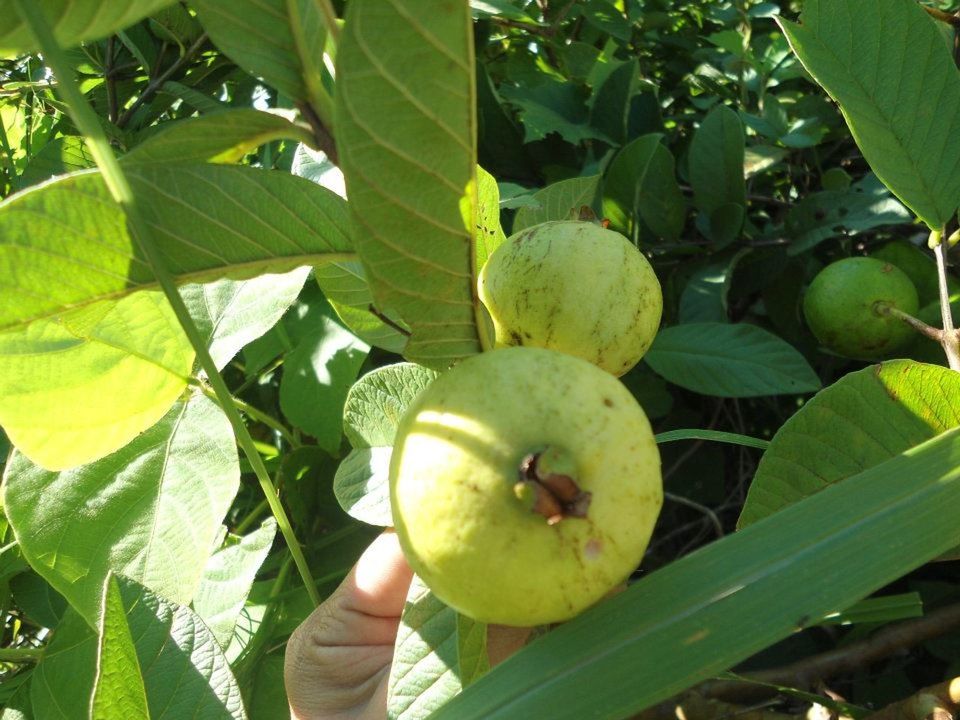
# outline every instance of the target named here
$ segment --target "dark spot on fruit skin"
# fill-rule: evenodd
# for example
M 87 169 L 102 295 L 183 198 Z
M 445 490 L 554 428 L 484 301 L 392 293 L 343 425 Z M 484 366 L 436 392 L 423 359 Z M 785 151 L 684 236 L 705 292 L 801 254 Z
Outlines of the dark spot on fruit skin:
M 610 408 L 614 407 L 614 402 L 609 398 L 604 397 L 606 398 L 603 399 L 603 403 L 606 407 Z
M 523 346 L 523 337 L 518 333 L 514 331 L 511 331 L 511 338 L 512 344 L 519 346 Z

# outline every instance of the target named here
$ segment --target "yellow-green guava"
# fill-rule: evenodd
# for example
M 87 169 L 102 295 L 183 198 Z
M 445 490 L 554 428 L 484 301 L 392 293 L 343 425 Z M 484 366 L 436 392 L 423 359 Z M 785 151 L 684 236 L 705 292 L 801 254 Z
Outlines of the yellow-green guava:
M 556 350 L 585 359 L 618 376 L 627 372 L 642 358 L 656 335 L 662 315 L 662 293 L 655 272 L 644 256 L 622 235 L 589 221 L 551 221 L 528 228 L 508 238 L 490 257 L 481 270 L 478 283 L 479 294 L 494 323 L 497 347 L 530 346 Z
M 836 353 L 853 359 L 872 360 L 884 358 L 908 344 L 916 332 L 901 320 L 883 311 L 889 307 L 915 316 L 918 306 L 917 290 L 905 273 L 890 263 L 866 257 L 853 257 L 834 262 L 822 270 L 814 279 L 804 297 L 803 308 L 807 323 L 816 338 L 826 347 Z
M 399 425 L 389 471 L 393 520 L 404 552 L 412 568 L 441 600 L 465 615 L 484 622 L 528 627 L 567 620 L 596 602 L 627 577 L 641 562 L 663 500 L 659 453 L 647 417 L 633 396 L 616 378 L 583 360 L 549 350 L 523 347 L 496 350 L 471 357 L 439 377 L 413 402 Z

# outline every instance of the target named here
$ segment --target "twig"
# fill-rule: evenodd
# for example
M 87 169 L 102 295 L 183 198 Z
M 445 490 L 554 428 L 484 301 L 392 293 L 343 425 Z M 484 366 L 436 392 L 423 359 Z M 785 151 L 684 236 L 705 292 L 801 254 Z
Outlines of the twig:
M 333 164 L 339 167 L 339 158 L 334 136 L 329 129 L 320 118 L 312 106 L 307 102 L 296 103 L 298 109 L 309 124 L 312 130 L 316 147 L 323 152 L 329 161 Z
M 399 325 L 377 309 L 375 305 L 370 304 L 367 309 L 372 314 L 384 323 L 405 337 L 411 337 L 411 331 Z
M 949 365 L 952 370 L 960 372 L 960 341 L 957 337 L 953 322 L 950 304 L 950 294 L 948 285 L 946 263 L 948 248 L 947 233 L 943 231 L 941 240 L 935 249 L 938 271 L 940 300 L 943 325 L 943 336 L 940 341 L 941 345 L 946 353 Z
M 802 689 L 810 687 L 818 681 L 851 672 L 950 632 L 960 626 L 960 603 L 936 610 L 921 618 L 887 626 L 867 639 L 812 656 L 792 664 L 751 674 L 747 676 L 760 682 Z M 771 695 L 773 691 L 767 687 L 747 682 L 729 681 L 711 681 L 700 686 L 698 691 L 707 697 L 742 702 Z
M 713 526 L 716 534 L 718 538 L 722 538 L 725 534 L 721 523 L 715 512 L 708 507 L 682 496 L 667 492 L 663 492 L 666 499 L 691 508 L 699 512 L 708 518 Z
M 882 301 L 878 301 L 874 306 L 874 311 L 879 315 L 889 315 L 897 318 L 909 325 L 918 332 L 932 340 L 938 343 L 942 343 L 945 335 L 945 331 L 931 326 L 924 322 Z
M 150 81 L 148 85 L 140 95 L 116 122 L 117 127 L 124 128 L 134 114 L 145 102 L 153 97 L 162 87 L 164 83 L 187 64 L 206 42 L 208 37 L 206 33 L 202 33 L 196 41 L 185 51 L 181 57 L 158 76 Z
M 954 678 L 942 683 L 924 688 L 902 701 L 889 705 L 881 710 L 868 716 L 865 720 L 952 720 L 960 711 L 960 678 Z
M 931 7 L 924 5 L 920 6 L 932 17 L 937 20 L 945 23 L 955 28 L 960 28 L 960 17 L 950 13 Z

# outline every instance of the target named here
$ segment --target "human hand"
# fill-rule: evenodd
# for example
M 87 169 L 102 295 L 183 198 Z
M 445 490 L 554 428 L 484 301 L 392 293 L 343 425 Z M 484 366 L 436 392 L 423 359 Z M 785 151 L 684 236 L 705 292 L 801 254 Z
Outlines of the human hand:
M 413 574 L 402 553 L 395 533 L 388 530 L 373 541 L 338 589 L 303 622 L 292 635 L 287 645 L 284 677 L 292 720 L 383 720 L 386 716 L 387 689 L 394 646 L 401 614 Z M 521 647 L 529 636 L 529 629 L 491 626 L 487 637 L 491 666 L 504 659 Z

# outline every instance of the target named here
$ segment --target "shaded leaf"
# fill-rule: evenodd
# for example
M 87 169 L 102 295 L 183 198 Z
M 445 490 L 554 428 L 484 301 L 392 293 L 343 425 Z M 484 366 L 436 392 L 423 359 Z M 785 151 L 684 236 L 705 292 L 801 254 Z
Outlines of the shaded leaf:
M 613 228 L 630 237 L 636 237 L 634 226 L 640 218 L 657 236 L 672 240 L 677 239 L 684 226 L 686 214 L 686 205 L 675 177 L 674 157 L 660 142 L 662 135 L 649 133 L 634 140 L 621 150 L 610 165 L 606 173 L 603 188 L 603 216 L 610 221 Z
M 940 229 L 956 212 L 960 195 L 960 75 L 935 23 L 913 0 L 806 0 L 799 25 L 779 18 L 778 22 L 805 68 L 839 103 L 852 134 L 868 162 L 883 182 L 931 228 Z
M 104 3 L 100 0 L 33 0 L 41 5 L 46 18 L 52 25 L 56 39 L 62 46 L 71 47 L 77 45 L 82 41 L 99 39 L 126 27 L 168 5 L 172 4 L 175 0 L 130 0 L 120 3 Z M 4 26 L 0 32 L 0 57 L 37 50 L 38 46 L 32 34 L 20 19 L 13 0 L 0 0 L 0 17 L 5 18 Z
M 189 602 L 198 588 L 215 537 L 239 485 L 238 457 L 232 430 L 219 407 L 201 395 L 176 404 L 163 419 L 120 450 L 92 464 L 57 473 L 32 465 L 21 453 L 14 453 L 4 472 L 3 505 L 23 553 L 33 567 L 94 626 L 98 621 L 104 584 L 110 571 L 135 577 L 166 598 L 183 603 Z
M 331 90 L 324 84 L 330 80 L 330 74 L 324 64 L 327 59 L 327 34 L 318 3 L 308 0 L 193 0 L 200 22 L 215 44 L 229 57 L 251 74 L 262 79 L 292 99 L 309 102 L 322 117 L 329 121 L 332 117 Z
M 342 508 L 354 518 L 373 525 L 392 526 L 388 481 L 389 462 L 397 426 L 413 399 L 437 377 L 437 373 L 415 364 L 404 363 L 380 368 L 364 376 L 350 388 L 344 408 L 343 421 L 344 431 L 354 449 L 338 467 L 334 480 L 334 492 Z
M 186 285 L 180 288 L 180 293 L 202 337 L 207 341 L 211 355 L 220 370 L 247 344 L 260 337 L 276 324 L 297 298 L 309 274 L 310 267 L 303 267 L 283 275 L 267 274 L 248 280 L 237 281 L 226 279 L 211 283 Z
M 226 648 L 230 643 L 237 620 L 250 592 L 253 582 L 273 543 L 277 528 L 276 521 L 271 517 L 256 530 L 244 537 L 228 536 L 226 545 L 211 555 L 204 569 L 202 579 L 193 598 L 192 607 L 214 636 L 221 648 Z
M 412 720 L 425 717 L 438 708 L 460 691 L 458 652 L 457 613 L 434 596 L 420 579 L 415 576 L 410 588 L 401 618 L 389 681 L 387 716 L 391 720 Z
M 320 446 L 333 456 L 338 456 L 343 432 L 341 422 L 343 405 L 369 350 L 369 346 L 328 318 L 322 318 L 320 328 L 304 338 L 285 358 L 283 375 L 280 386 L 280 404 L 284 414 L 293 424 L 316 438 Z
M 821 386 L 818 377 L 800 353 L 785 341 L 758 327 L 749 324 L 693 323 L 661 329 L 644 359 L 660 375 L 676 385 L 707 395 L 723 397 L 750 397 L 781 394 L 796 394 L 816 391 Z
M 285 139 L 308 143 L 312 143 L 312 136 L 308 130 L 279 115 L 246 108 L 236 108 L 198 117 L 188 118 L 171 123 L 136 146 L 121 159 L 126 164 L 219 162 L 233 164 L 261 145 L 274 140 Z
M 525 205 L 518 210 L 513 223 L 512 232 L 514 234 L 534 225 L 553 220 L 561 220 L 578 219 L 581 207 L 585 206 L 595 210 L 597 205 L 600 186 L 600 175 L 572 178 L 556 182 L 536 192 L 533 197 L 534 205 Z

